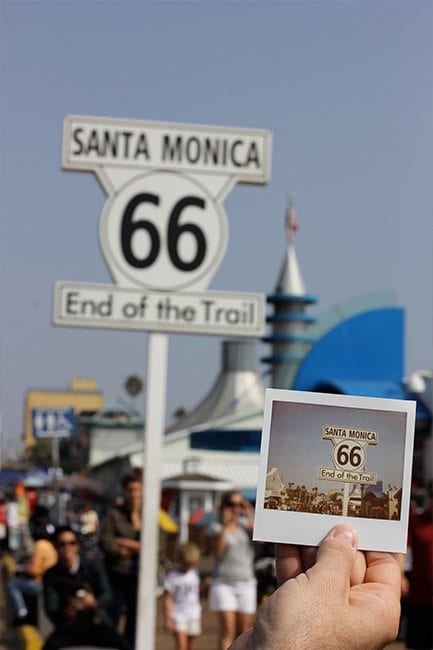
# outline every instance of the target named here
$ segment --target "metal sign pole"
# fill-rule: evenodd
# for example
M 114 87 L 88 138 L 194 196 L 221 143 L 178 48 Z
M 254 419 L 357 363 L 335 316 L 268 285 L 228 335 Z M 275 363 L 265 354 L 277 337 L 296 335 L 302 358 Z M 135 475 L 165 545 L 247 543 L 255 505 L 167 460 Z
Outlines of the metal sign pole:
M 54 485 L 55 507 L 55 514 L 56 524 L 58 525 L 62 523 L 61 518 L 60 493 L 59 479 L 60 463 L 60 442 L 58 437 L 51 437 L 51 443 L 52 465 L 54 469 Z
M 139 571 L 139 583 L 137 605 L 137 620 L 135 650 L 152 650 L 155 646 L 156 616 L 156 585 L 159 533 L 160 483 L 160 462 L 165 423 L 166 391 L 167 360 L 168 352 L 168 335 L 151 331 L 148 338 L 146 407 L 143 454 L 143 495 L 141 541 Z

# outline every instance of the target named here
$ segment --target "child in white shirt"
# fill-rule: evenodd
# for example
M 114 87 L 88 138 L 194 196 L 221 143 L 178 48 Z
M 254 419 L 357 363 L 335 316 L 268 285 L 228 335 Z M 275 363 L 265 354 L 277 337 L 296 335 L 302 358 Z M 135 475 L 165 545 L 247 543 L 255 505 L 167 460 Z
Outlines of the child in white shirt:
M 200 556 L 200 550 L 197 545 L 189 542 L 181 545 L 178 550 L 179 569 L 170 571 L 165 578 L 163 600 L 165 627 L 167 631 L 173 633 L 177 650 L 191 650 L 195 638 L 201 634 L 200 580 L 198 575 L 197 566 Z

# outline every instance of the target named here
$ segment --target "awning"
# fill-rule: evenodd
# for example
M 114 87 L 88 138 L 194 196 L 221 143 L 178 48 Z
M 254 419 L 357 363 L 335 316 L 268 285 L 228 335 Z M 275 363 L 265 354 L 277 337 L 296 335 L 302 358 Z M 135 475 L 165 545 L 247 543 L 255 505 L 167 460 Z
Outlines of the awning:
M 189 522 L 190 524 L 197 525 L 203 527 L 207 527 L 212 523 L 218 520 L 218 514 L 213 511 L 207 511 L 202 510 L 195 513 L 190 517 Z
M 22 471 L 10 469 L 2 469 L 0 472 L 0 487 L 4 487 L 8 486 L 12 487 L 16 485 L 18 482 L 23 480 L 26 474 Z
M 227 482 L 229 484 L 221 487 L 221 491 L 234 487 L 244 490 L 248 489 L 255 490 L 258 483 L 258 470 L 259 452 L 246 454 L 247 458 L 241 458 L 241 454 L 231 453 L 220 454 L 210 451 L 205 451 L 200 453 L 200 472 L 216 480 Z M 171 478 L 182 471 L 182 462 L 186 457 L 172 458 L 162 458 L 161 467 L 161 478 L 163 482 Z
M 326 392 L 357 396 L 375 397 L 382 398 L 408 400 L 416 401 L 416 420 L 430 420 L 432 416 L 428 409 L 413 393 L 409 392 L 401 382 L 390 380 L 358 380 L 352 379 L 330 378 L 318 383 L 315 388 L 318 392 Z

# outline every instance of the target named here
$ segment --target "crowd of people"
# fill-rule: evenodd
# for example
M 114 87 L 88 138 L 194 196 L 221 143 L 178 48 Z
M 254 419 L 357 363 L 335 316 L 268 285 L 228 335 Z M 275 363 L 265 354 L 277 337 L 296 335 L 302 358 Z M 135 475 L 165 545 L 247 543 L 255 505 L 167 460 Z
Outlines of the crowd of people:
M 176 562 L 165 577 L 161 605 L 165 630 L 172 635 L 175 650 L 191 650 L 202 633 L 202 601 L 205 594 L 218 622 L 218 650 L 316 648 L 383 648 L 394 639 L 400 627 L 400 636 L 411 650 L 432 650 L 433 590 L 433 497 L 431 488 L 423 491 L 422 503 L 414 503 L 409 520 L 408 554 L 404 557 L 385 553 L 362 553 L 357 551 L 357 531 L 345 524 L 333 527 L 318 549 L 276 544 L 274 563 L 279 586 L 264 604 L 258 599 L 256 563 L 257 547 L 251 540 L 254 516 L 253 505 L 237 490 L 230 490 L 221 496 L 215 518 L 206 531 L 208 543 L 205 550 L 192 542 L 177 544 Z M 86 504 L 78 515 L 79 527 L 73 522 L 54 527 L 48 508 L 35 506 L 29 520 L 30 554 L 9 576 L 7 590 L 12 624 L 20 624 L 28 620 L 30 599 L 41 598 L 53 629 L 44 642 L 43 650 L 59 650 L 64 647 L 86 645 L 132 650 L 135 644 L 142 499 L 142 478 L 139 470 L 132 470 L 123 477 L 121 497 L 99 517 L 91 505 Z M 209 548 L 213 558 L 212 576 L 200 575 L 201 553 Z M 14 536 L 11 552 L 17 553 Z
M 142 489 L 141 472 L 136 469 L 124 475 L 122 482 L 122 495 L 106 511 L 101 522 L 97 511 L 87 502 L 78 513 L 67 512 L 65 524 L 55 526 L 48 507 L 36 505 L 33 511 L 27 510 L 27 526 L 21 525 L 23 535 L 9 534 L 6 515 L 2 548 L 12 559 L 12 568 L 6 585 L 11 625 L 21 625 L 33 620 L 29 608 L 31 601 L 42 597 L 45 613 L 51 623 L 52 631 L 45 640 L 43 650 L 59 650 L 64 647 L 85 645 L 133 650 L 135 641 L 136 609 L 138 582 L 138 562 L 140 546 Z

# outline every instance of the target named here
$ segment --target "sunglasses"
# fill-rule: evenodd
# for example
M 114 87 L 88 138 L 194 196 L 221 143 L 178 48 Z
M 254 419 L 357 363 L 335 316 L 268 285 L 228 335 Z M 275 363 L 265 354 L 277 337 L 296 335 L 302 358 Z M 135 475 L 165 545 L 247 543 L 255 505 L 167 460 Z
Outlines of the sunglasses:
M 60 548 L 68 546 L 74 546 L 78 544 L 77 540 L 66 540 L 58 542 L 58 545 Z
M 227 506 L 232 508 L 237 507 L 242 507 L 245 505 L 241 502 L 229 502 L 228 501 Z

